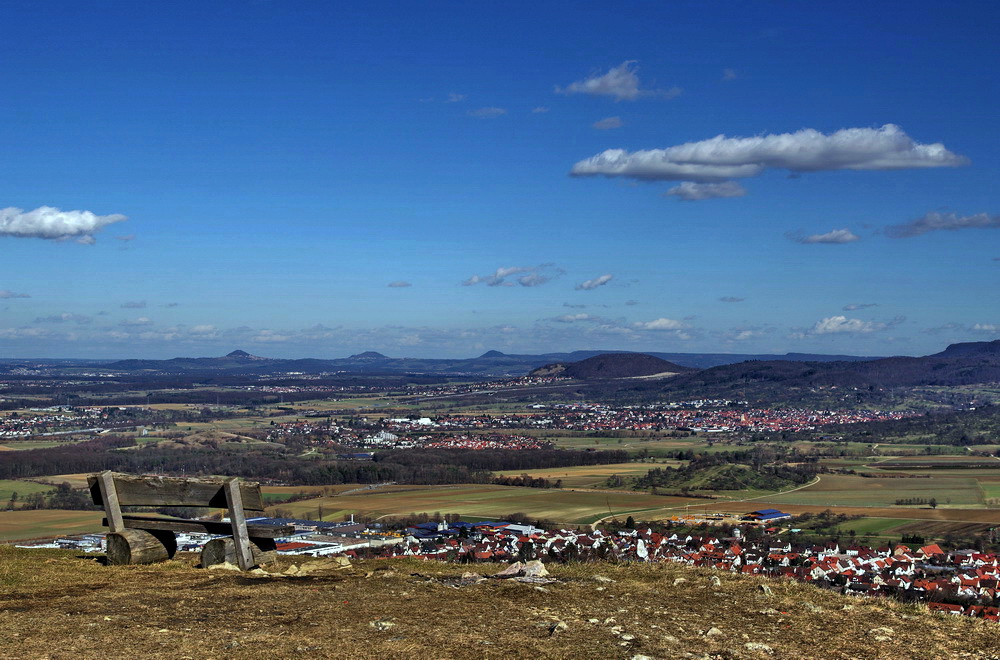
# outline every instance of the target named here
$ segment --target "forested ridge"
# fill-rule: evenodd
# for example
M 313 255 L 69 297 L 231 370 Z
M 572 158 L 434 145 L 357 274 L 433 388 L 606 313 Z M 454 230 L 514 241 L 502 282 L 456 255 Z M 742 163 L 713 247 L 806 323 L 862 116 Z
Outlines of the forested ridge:
M 303 458 L 281 447 L 265 446 L 259 448 L 192 447 L 181 451 L 153 446 L 135 447 L 134 439 L 111 436 L 59 447 L 0 453 L 0 479 L 23 479 L 49 475 L 99 471 L 107 469 L 124 472 L 187 475 L 225 474 L 262 481 L 296 485 L 396 482 L 418 484 L 489 483 L 493 471 L 520 470 L 623 462 L 628 460 L 628 453 L 620 450 L 604 451 L 542 450 L 522 451 L 423 450 L 385 452 L 368 461 Z

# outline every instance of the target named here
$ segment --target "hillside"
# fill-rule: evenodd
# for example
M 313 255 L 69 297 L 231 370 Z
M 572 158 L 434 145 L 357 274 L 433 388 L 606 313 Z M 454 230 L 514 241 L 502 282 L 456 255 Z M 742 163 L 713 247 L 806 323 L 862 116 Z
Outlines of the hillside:
M 618 378 L 634 378 L 665 375 L 672 375 L 694 371 L 691 367 L 684 367 L 650 355 L 638 353 L 609 353 L 595 356 L 567 364 L 552 364 L 533 371 L 530 375 L 557 375 L 584 380 Z
M 0 657 L 100 658 L 110 656 L 360 658 L 403 657 L 494 658 L 530 657 L 549 658 L 891 658 L 994 657 L 1000 638 L 1000 625 L 973 619 L 931 615 L 921 606 L 847 597 L 797 583 L 723 574 L 676 565 L 624 564 L 548 565 L 555 582 L 537 584 L 477 578 L 498 572 L 498 564 L 457 565 L 409 560 L 359 562 L 340 570 L 332 560 L 298 560 L 299 575 L 287 576 L 288 558 L 272 574 L 254 575 L 193 568 L 195 555 L 153 566 L 108 567 L 66 551 L 26 551 L 0 545 L 0 606 L 5 616 Z

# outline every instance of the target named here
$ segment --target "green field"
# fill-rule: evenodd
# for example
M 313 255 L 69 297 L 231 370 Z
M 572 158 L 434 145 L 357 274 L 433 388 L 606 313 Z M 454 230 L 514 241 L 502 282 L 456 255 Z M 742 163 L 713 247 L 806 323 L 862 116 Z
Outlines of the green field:
M 455 513 L 469 517 L 493 518 L 519 512 L 533 518 L 541 518 L 569 524 L 586 524 L 610 515 L 655 518 L 671 515 L 665 509 L 685 505 L 690 500 L 636 493 L 519 488 L 484 485 L 458 485 L 454 486 L 411 487 L 334 497 L 327 497 L 284 504 L 279 507 L 297 517 L 315 516 L 322 506 L 324 520 L 340 520 L 352 514 L 364 514 L 375 518 L 413 513 Z
M 982 508 L 984 504 L 978 481 L 973 477 L 946 477 L 925 479 L 915 478 L 866 478 L 854 475 L 829 474 L 821 476 L 819 483 L 791 493 L 769 497 L 768 501 L 777 503 L 856 507 L 861 506 L 881 507 L 894 505 L 896 500 L 915 497 L 936 498 L 940 505 L 960 506 L 970 508 Z
M 102 531 L 101 521 L 104 515 L 102 511 L 33 510 L 35 511 L 0 511 L 0 542 L 8 541 L 55 537 L 65 535 L 98 532 Z
M 19 498 L 24 498 L 24 496 L 40 492 L 44 493 L 52 490 L 53 486 L 28 481 L 10 480 L 0 480 L 0 509 L 5 509 L 11 497 L 12 493 L 16 492 Z

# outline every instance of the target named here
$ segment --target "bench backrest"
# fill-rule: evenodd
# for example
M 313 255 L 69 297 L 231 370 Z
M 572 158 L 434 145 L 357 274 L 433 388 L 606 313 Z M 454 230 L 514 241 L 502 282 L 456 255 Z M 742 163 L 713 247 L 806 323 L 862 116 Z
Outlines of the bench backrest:
M 142 476 L 118 473 L 110 473 L 119 506 L 190 507 L 205 507 L 228 508 L 225 490 L 226 481 L 221 479 L 164 477 L 160 476 Z M 247 511 L 259 512 L 264 511 L 265 506 L 259 483 L 239 481 L 239 488 L 243 509 Z M 107 509 L 101 490 L 101 474 L 88 476 L 88 483 L 94 504 Z

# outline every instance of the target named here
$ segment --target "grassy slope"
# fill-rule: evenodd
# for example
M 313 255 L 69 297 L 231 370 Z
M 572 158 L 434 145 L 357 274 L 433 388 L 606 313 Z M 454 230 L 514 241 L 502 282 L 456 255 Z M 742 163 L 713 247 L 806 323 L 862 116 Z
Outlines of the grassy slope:
M 674 565 L 579 565 L 550 567 L 559 582 L 544 587 L 493 580 L 456 588 L 440 581 L 470 569 L 490 574 L 499 569 L 494 565 L 459 566 L 409 560 L 361 562 L 345 570 L 320 572 L 304 577 L 254 576 L 193 568 L 194 556 L 154 566 L 110 567 L 61 551 L 22 551 L 0 546 L 0 657 L 102 658 L 111 656 L 364 658 L 409 657 L 488 658 L 630 658 L 639 654 L 655 658 L 683 657 L 687 651 L 698 657 L 755 658 L 904 658 L 987 657 L 1000 645 L 1000 625 L 975 620 L 928 615 L 922 607 L 843 597 L 797 583 L 772 581 L 770 596 L 759 592 L 760 579 L 722 574 L 720 586 L 711 585 L 711 572 Z M 371 624 L 386 620 L 392 625 L 380 632 Z M 564 621 L 566 629 L 550 633 L 551 626 Z M 770 653 L 746 645 L 766 644 Z M 613 582 L 595 582 L 598 574 Z M 704 634 L 717 627 L 718 635 Z

